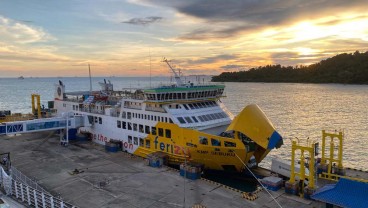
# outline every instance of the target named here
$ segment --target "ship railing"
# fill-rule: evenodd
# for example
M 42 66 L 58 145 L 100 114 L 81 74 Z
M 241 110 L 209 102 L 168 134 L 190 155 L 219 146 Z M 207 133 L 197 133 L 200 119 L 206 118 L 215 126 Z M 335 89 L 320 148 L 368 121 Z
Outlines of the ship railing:
M 13 179 L 28 186 L 33 188 L 38 191 L 46 193 L 49 193 L 39 185 L 36 181 L 31 179 L 25 175 L 13 166 L 12 165 L 10 172 L 10 174 L 12 178 Z
M 34 188 L 16 180 L 12 176 L 7 174 L 3 168 L 4 167 L 0 167 L 0 183 L 1 187 L 5 190 L 6 194 L 17 200 L 22 202 L 22 203 L 26 204 L 30 207 L 57 208 L 73 208 L 77 207 L 73 205 L 64 201 L 59 197 L 55 197 L 50 194 L 46 192 L 41 191 Z
M 145 108 L 147 112 L 148 111 L 161 112 L 166 113 L 165 109 L 157 107 L 147 107 Z
M 102 110 L 92 109 L 84 108 L 80 108 L 81 113 L 82 112 L 85 112 L 90 113 L 99 114 L 103 115 L 104 113 L 104 111 Z
M 128 105 L 124 105 L 124 108 L 135 109 L 142 110 L 142 106 Z

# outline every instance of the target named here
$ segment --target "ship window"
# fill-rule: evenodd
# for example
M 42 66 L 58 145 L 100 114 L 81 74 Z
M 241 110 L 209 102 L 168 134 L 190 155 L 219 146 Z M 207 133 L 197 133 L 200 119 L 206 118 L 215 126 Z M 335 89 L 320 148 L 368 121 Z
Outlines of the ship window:
M 202 115 L 202 117 L 205 121 L 209 121 L 209 119 L 205 116 L 207 115 Z
M 221 141 L 219 139 L 215 139 L 211 138 L 211 142 L 212 146 L 221 146 Z
M 189 118 L 191 117 L 184 117 L 187 122 L 189 123 L 193 123 L 193 121 Z
M 139 127 L 139 132 L 144 133 L 143 125 L 140 124 Z
M 128 143 L 130 143 L 131 145 L 132 141 L 132 136 L 128 136 Z
M 145 113 L 144 115 L 144 119 L 147 119 L 147 115 Z
M 204 115 L 207 119 L 207 120 L 211 121 L 209 120 L 213 120 L 212 119 L 210 115 Z
M 171 138 L 171 130 L 169 129 L 165 129 L 165 132 L 166 138 Z
M 94 122 L 97 123 L 98 121 L 97 117 L 94 117 Z
M 143 138 L 139 138 L 139 146 L 143 147 L 144 146 L 144 142 Z
M 208 139 L 205 137 L 200 136 L 199 139 L 199 143 L 203 145 L 208 145 Z
M 128 130 L 132 130 L 132 125 L 129 121 L 128 124 Z
M 121 128 L 121 121 L 118 120 L 117 123 L 117 128 Z
M 172 119 L 170 118 L 169 117 L 169 122 L 172 123 L 173 123 Z
M 195 109 L 194 108 L 192 104 L 188 104 L 188 105 L 191 109 Z
M 188 106 L 185 104 L 183 104 L 184 108 L 187 110 L 189 110 Z
M 153 120 L 153 115 L 151 115 L 151 120 Z
M 145 126 L 145 132 L 146 134 L 150 134 L 150 126 Z
M 198 121 L 195 116 L 192 116 L 192 119 L 195 120 L 193 121 L 197 123 Z
M 127 118 L 130 119 L 131 119 L 131 112 L 127 112 Z
M 134 145 L 138 145 L 138 138 L 136 137 L 134 137 Z
M 202 122 L 204 122 L 205 121 L 202 116 L 198 116 L 199 120 Z
M 157 116 L 154 116 L 154 120 L 157 121 Z
M 236 147 L 236 143 L 232 142 L 224 141 L 224 146 L 227 147 Z
M 75 105 L 73 105 L 73 110 L 75 110 Z
M 122 128 L 125 129 L 126 129 L 126 122 L 123 121 L 122 124 Z
M 182 124 L 186 123 L 184 119 L 181 117 L 177 117 L 177 118 L 181 124 Z
M 123 110 L 122 117 L 123 118 L 125 119 L 126 117 L 126 112 L 124 111 Z
M 209 114 L 209 116 L 210 116 L 212 120 L 216 120 L 216 118 L 213 114 Z
M 137 124 L 133 123 L 133 131 L 137 131 Z
M 165 117 L 165 121 L 167 124 L 168 120 L 167 117 Z
M 102 119 L 103 118 L 99 117 L 99 124 L 102 124 Z
M 158 134 L 161 138 L 162 137 L 164 136 L 164 132 L 162 128 L 158 128 Z
M 152 127 L 152 135 L 157 135 L 156 127 Z
M 146 140 L 146 148 L 150 148 L 150 140 Z
M 219 113 L 214 113 L 216 114 L 212 114 L 217 118 L 215 119 L 220 119 L 221 117 L 217 114 Z
M 228 117 L 226 113 L 222 112 L 222 115 L 225 117 L 223 118 L 227 118 Z

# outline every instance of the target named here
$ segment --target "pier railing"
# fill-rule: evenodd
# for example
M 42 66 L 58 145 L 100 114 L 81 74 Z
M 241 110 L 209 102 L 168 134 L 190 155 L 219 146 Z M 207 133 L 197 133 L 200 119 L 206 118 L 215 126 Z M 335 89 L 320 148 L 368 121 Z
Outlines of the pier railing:
M 41 191 L 29 186 L 22 183 L 16 180 L 6 173 L 4 169 L 0 165 L 0 186 L 3 187 L 7 195 L 11 196 L 21 202 L 31 207 L 41 208 L 75 208 L 77 207 L 69 203 L 65 202 L 60 198 L 54 197 L 50 194 L 46 192 Z

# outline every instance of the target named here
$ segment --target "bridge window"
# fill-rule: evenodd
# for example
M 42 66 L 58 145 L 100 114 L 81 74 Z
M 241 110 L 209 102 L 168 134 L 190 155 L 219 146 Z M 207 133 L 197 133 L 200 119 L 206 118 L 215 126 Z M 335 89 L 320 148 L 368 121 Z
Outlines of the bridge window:
M 152 127 L 152 135 L 157 135 L 157 132 L 156 127 Z
M 181 117 L 177 117 L 178 120 L 181 124 L 185 124 L 186 123 L 184 119 Z
M 121 128 L 121 121 L 118 120 L 117 123 L 117 127 L 120 128 Z
M 236 147 L 236 143 L 232 142 L 224 141 L 224 146 L 227 147 Z
M 192 116 L 192 119 L 195 120 L 193 121 L 197 123 L 198 121 L 195 116 Z
M 128 143 L 130 143 L 131 145 L 132 141 L 132 136 L 128 136 Z
M 165 132 L 166 138 L 171 138 L 171 130 L 169 129 L 165 129 Z
M 189 110 L 188 106 L 185 104 L 183 104 L 184 108 L 187 110 Z
M 221 146 L 221 141 L 218 139 L 211 138 L 211 142 L 212 146 Z
M 203 145 L 208 145 L 208 139 L 205 137 L 200 136 L 199 139 L 199 143 Z
M 173 123 L 172 119 L 170 118 L 169 117 L 169 122 L 172 123 Z
M 164 136 L 164 132 L 162 128 L 158 128 L 158 134 L 161 138 L 162 137 Z

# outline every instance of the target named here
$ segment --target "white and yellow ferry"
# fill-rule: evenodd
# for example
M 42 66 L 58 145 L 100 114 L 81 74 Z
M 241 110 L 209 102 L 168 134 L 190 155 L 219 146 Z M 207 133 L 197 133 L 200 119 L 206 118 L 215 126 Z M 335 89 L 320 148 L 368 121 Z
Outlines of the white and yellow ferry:
M 114 91 L 111 82 L 100 83 L 102 91 L 70 92 L 65 92 L 65 87 L 61 81 L 56 86 L 54 106 L 58 114 L 69 112 L 80 115 L 88 116 L 89 124 L 78 129 L 82 132 L 89 132 L 93 141 L 103 145 L 111 140 L 121 141 L 123 150 L 135 155 L 146 157 L 149 153 L 162 152 L 169 156 L 169 164 L 179 164 L 185 161 L 197 162 L 203 164 L 206 169 L 232 171 L 242 171 L 244 167 L 243 163 L 250 165 L 261 162 L 271 149 L 280 147 L 283 143 L 282 138 L 262 111 L 257 105 L 246 106 L 236 118 L 230 113 L 221 101 L 225 85 L 195 85 L 191 83 L 183 83 L 180 77 L 167 61 L 166 62 L 174 73 L 176 84 L 148 89 L 138 89 L 131 91 Z

